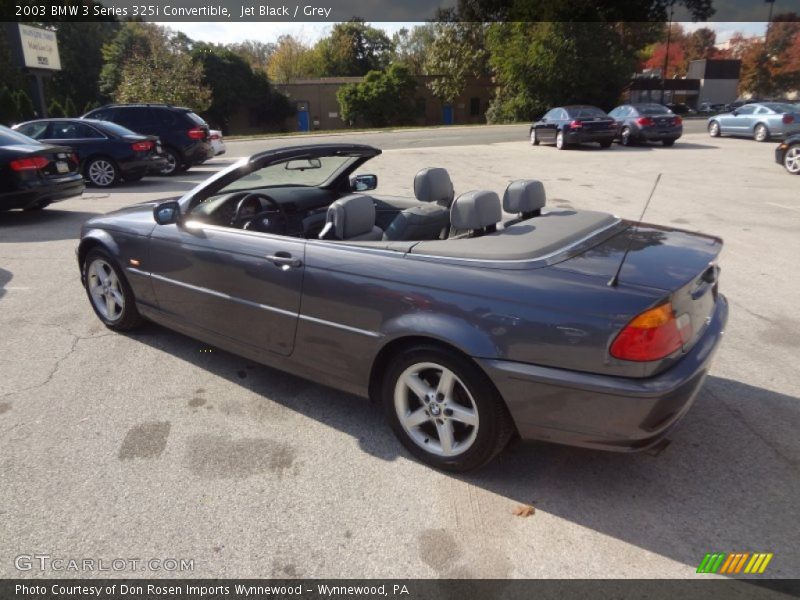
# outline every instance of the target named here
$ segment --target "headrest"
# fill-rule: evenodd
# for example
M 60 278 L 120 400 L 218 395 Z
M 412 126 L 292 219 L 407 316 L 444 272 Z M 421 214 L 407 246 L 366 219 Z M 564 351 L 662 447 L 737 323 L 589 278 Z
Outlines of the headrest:
M 545 206 L 546 200 L 546 196 L 544 187 L 541 181 L 535 180 L 516 180 L 509 184 L 503 196 L 503 208 L 506 212 L 514 214 L 523 213 L 527 213 L 539 210 Z
M 423 202 L 435 202 L 449 207 L 453 200 L 454 196 L 454 188 L 448 173 L 444 168 L 427 168 L 420 171 L 415 175 L 414 182 L 414 193 L 417 199 Z
M 326 214 L 326 223 L 333 223 L 335 237 L 343 240 L 369 233 L 374 229 L 376 218 L 376 213 L 373 200 L 369 196 L 359 195 L 350 195 L 338 199 L 330 205 Z
M 494 191 L 478 190 L 465 193 L 456 198 L 451 209 L 451 226 L 457 230 L 477 230 L 497 224 L 502 219 L 502 211 L 499 197 Z

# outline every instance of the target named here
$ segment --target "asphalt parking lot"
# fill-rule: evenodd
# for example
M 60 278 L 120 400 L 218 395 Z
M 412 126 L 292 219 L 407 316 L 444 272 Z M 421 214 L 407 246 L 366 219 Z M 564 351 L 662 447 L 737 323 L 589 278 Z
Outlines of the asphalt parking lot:
M 636 219 L 658 173 L 663 174 L 645 221 L 723 236 L 721 289 L 731 302 L 729 327 L 710 376 L 692 409 L 659 454 L 614 454 L 543 444 L 515 444 L 485 469 L 465 476 L 442 474 L 413 461 L 392 435 L 377 406 L 217 350 L 153 325 L 129 335 L 112 334 L 97 320 L 80 285 L 74 251 L 80 224 L 89 217 L 132 203 L 180 194 L 255 147 L 274 147 L 287 141 L 229 142 L 227 155 L 173 179 L 151 178 L 108 191 L 92 190 L 38 213 L 0 212 L 0 523 L 0 577 L 86 576 L 92 574 L 16 569 L 15 556 L 41 554 L 67 559 L 192 559 L 193 571 L 136 571 L 137 576 L 268 577 L 692 577 L 706 552 L 774 552 L 766 577 L 797 577 L 800 572 L 800 435 L 800 317 L 795 305 L 800 295 L 800 177 L 792 177 L 773 161 L 774 144 L 708 136 L 693 127 L 672 149 L 658 146 L 560 151 L 527 143 L 527 127 L 505 130 L 470 128 L 445 146 L 436 132 L 413 134 L 405 146 L 389 133 L 358 135 L 363 144 L 394 140 L 384 154 L 367 165 L 379 177 L 381 193 L 411 195 L 414 173 L 427 165 L 448 168 L 458 193 L 472 189 L 503 190 L 512 178 L 541 178 L 552 206 L 605 210 Z M 536 513 L 524 519 L 511 513 L 519 504 L 533 504 Z M 133 576 L 126 570 L 96 575 Z

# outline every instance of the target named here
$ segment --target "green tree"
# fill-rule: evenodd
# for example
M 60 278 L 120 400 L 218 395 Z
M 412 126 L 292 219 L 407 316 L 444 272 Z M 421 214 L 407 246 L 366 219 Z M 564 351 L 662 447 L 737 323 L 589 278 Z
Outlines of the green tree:
M 322 76 L 362 76 L 372 70 L 380 70 L 386 68 L 393 58 L 394 46 L 384 31 L 371 27 L 359 19 L 335 24 L 329 36 L 320 40 L 315 47 L 321 62 Z
M 151 44 L 150 36 L 154 29 L 158 28 L 154 25 L 137 22 L 129 22 L 122 26 L 112 40 L 105 44 L 102 48 L 103 65 L 99 77 L 99 91 L 105 98 L 111 98 L 120 85 L 122 78 L 122 72 L 126 62 L 135 56 L 145 56 L 149 53 Z
M 58 100 L 54 98 L 50 102 L 48 106 L 48 117 L 53 118 L 62 118 L 66 116 L 64 108 Z
M 243 108 L 255 112 L 263 123 L 281 123 L 288 115 L 288 102 L 283 95 L 273 89 L 263 71 L 254 72 L 246 60 L 231 50 L 222 46 L 204 43 L 198 43 L 194 45 L 191 53 L 195 61 L 203 67 L 204 82 L 211 90 L 213 99 L 205 114 L 211 122 L 221 127 L 228 134 L 231 115 Z
M 486 74 L 488 70 L 488 55 L 485 44 L 485 31 L 487 26 L 482 23 L 466 22 L 437 22 L 433 27 L 433 40 L 427 51 L 427 58 L 424 65 L 425 73 L 435 77 L 427 84 L 435 96 L 447 104 L 454 102 L 463 91 L 469 77 L 476 77 Z
M 36 117 L 36 112 L 30 96 L 24 90 L 20 89 L 15 95 L 15 101 L 17 114 L 17 118 L 21 121 L 29 120 Z
M 268 78 L 275 83 L 286 83 L 299 79 L 320 76 L 321 72 L 318 53 L 298 39 L 290 35 L 281 35 L 277 41 L 275 51 L 271 54 L 267 68 Z
M 244 41 L 227 45 L 227 48 L 247 61 L 251 68 L 255 71 L 261 71 L 266 72 L 269 63 L 272 56 L 277 49 L 277 43 L 267 43 L 256 40 L 244 40 Z
M 415 26 L 411 29 L 402 28 L 394 34 L 392 40 L 395 50 L 393 62 L 403 64 L 415 75 L 426 75 L 425 64 L 435 37 L 435 27 L 433 23 L 428 24 Z
M 8 125 L 15 123 L 18 119 L 17 105 L 14 96 L 7 86 L 2 86 L 0 89 L 0 123 Z
M 76 106 L 71 97 L 68 96 L 63 106 L 65 115 L 67 117 L 76 117 L 81 116 L 77 112 Z
M 713 30 L 704 27 L 692 32 L 686 39 L 684 45 L 685 56 L 687 63 L 693 60 L 698 60 L 712 58 L 715 52 L 716 34 Z
M 361 118 L 368 125 L 378 127 L 408 123 L 413 120 L 415 108 L 414 94 L 416 87 L 416 80 L 407 67 L 400 64 L 393 64 L 385 71 L 369 71 L 361 83 L 342 86 L 337 93 L 341 116 L 344 121 L 352 123 Z

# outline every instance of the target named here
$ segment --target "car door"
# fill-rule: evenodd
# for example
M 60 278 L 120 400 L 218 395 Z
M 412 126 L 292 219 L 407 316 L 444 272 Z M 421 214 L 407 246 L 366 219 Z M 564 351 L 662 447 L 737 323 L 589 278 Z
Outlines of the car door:
M 94 128 L 84 124 L 71 121 L 59 121 L 50 121 L 50 126 L 41 141 L 58 145 L 64 145 L 73 148 L 82 162 L 93 150 L 97 150 L 98 144 L 107 138 Z
M 729 130 L 737 135 L 749 135 L 755 123 L 755 111 L 756 107 L 753 105 L 744 105 L 736 110 L 736 115 L 731 116 Z
M 287 356 L 292 354 L 300 305 L 305 255 L 305 240 L 213 225 L 189 224 L 157 225 L 151 236 L 148 262 L 155 295 L 160 309 L 173 318 L 199 330 L 230 338 L 243 345 Z
M 557 124 L 556 116 L 559 109 L 552 109 L 535 125 L 537 138 L 541 141 L 547 143 L 555 141 Z

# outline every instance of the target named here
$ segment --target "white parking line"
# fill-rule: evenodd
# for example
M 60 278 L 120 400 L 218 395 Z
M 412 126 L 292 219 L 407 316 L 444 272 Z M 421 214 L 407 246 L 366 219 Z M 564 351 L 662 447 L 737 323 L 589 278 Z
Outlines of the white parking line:
M 788 210 L 797 211 L 795 212 L 800 212 L 800 208 L 787 206 L 784 205 L 771 202 L 766 202 L 766 205 L 767 204 Z

